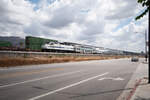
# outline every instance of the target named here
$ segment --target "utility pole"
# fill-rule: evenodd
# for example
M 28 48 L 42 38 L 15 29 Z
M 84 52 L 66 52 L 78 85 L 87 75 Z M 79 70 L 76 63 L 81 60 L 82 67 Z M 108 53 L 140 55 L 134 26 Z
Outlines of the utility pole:
M 148 62 L 148 67 L 149 65 L 148 72 L 148 82 L 150 85 L 150 69 L 149 60 Z M 150 19 L 148 15 L 148 37 L 149 35 L 149 19 Z M 148 53 L 149 51 L 149 47 L 150 49 L 149 44 L 149 37 L 148 39 L 148 44 L 147 42 L 148 49 Z M 149 16 L 149 11 L 148 14 Z M 148 55 L 149 57 L 149 54 Z
M 145 29 L 145 60 L 147 63 L 147 31 Z

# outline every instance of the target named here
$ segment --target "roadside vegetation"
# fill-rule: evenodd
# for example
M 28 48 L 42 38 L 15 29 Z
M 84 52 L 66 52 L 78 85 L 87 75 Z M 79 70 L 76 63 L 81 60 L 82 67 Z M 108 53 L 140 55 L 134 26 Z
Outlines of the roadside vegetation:
M 59 63 L 67 62 L 82 61 L 95 60 L 99 60 L 112 59 L 127 58 L 131 57 L 129 56 L 121 56 L 117 55 L 119 56 L 65 56 L 67 57 L 63 56 L 58 56 L 42 57 L 20 57 L 10 58 L 6 57 L 4 58 L 0 58 L 0 67 L 11 67 L 15 66 L 28 65 L 43 64 Z

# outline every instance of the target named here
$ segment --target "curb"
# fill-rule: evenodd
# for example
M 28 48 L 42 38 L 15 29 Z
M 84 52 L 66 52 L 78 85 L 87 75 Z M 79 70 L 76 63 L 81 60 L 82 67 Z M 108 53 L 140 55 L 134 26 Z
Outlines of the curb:
M 135 84 L 134 87 L 130 92 L 129 97 L 128 95 L 127 100 L 131 100 L 132 97 L 136 91 L 137 88 L 140 84 L 142 80 L 143 79 L 139 79 Z

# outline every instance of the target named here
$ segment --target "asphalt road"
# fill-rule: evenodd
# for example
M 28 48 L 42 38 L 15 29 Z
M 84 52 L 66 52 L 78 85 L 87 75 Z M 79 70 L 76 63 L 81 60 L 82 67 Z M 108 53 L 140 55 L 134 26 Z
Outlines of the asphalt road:
M 68 63 L 50 64 L 38 65 L 26 66 L 4 69 L 0 69 L 0 100 L 115 100 L 119 97 L 122 92 L 130 89 L 125 89 L 125 87 L 130 79 L 132 75 L 140 63 L 141 62 L 131 62 L 130 59 L 120 59 L 116 60 L 115 59 L 111 60 L 100 60 L 94 61 L 72 62 Z

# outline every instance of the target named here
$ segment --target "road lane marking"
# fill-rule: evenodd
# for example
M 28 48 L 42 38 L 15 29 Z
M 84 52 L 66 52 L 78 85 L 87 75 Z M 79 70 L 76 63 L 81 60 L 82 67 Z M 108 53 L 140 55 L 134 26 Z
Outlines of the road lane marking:
M 48 76 L 40 78 L 38 78 L 30 80 L 19 82 L 5 85 L 0 86 L 0 88 L 3 88 L 17 85 L 21 84 L 26 83 L 37 81 L 49 78 L 52 78 L 62 76 L 68 75 L 81 72 L 81 70 L 79 71 L 70 72 L 66 73 L 60 74 Z
M 110 72 L 107 72 L 93 77 L 91 77 L 89 78 L 78 82 L 64 87 L 54 90 L 49 92 L 35 97 L 28 99 L 29 100 L 36 100 L 51 94 L 58 92 L 71 87 L 78 85 L 82 83 L 84 83 L 93 79 L 97 78 L 101 76 L 103 76 L 109 73 Z
M 107 80 L 105 79 L 109 80 L 122 81 L 125 79 L 119 77 L 115 78 L 109 77 L 105 77 L 103 78 L 97 79 L 101 81 L 102 80 Z

